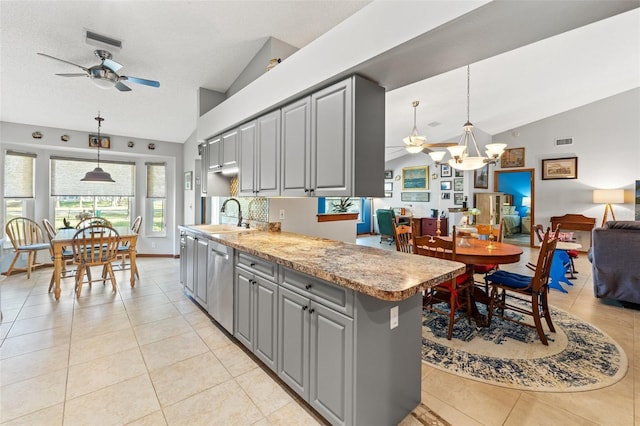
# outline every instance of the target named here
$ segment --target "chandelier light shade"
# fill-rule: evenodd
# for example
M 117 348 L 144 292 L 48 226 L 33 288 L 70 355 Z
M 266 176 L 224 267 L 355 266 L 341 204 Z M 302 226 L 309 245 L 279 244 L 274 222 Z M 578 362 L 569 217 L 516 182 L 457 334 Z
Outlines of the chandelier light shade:
M 469 120 L 470 100 L 470 67 L 468 64 L 467 69 L 467 120 L 463 127 L 464 132 L 457 146 L 447 147 L 452 157 L 448 162 L 451 167 L 460 170 L 475 170 L 481 168 L 486 164 L 495 164 L 502 154 L 507 145 L 502 143 L 494 143 L 486 145 L 486 149 L 487 157 L 481 155 L 473 132 L 474 126 Z
M 432 158 L 432 159 L 436 165 L 439 165 L 442 161 L 447 152 L 445 151 L 432 151 L 427 154 Z
M 608 213 L 610 212 L 613 220 L 616 220 L 614 212 L 611 204 L 624 204 L 624 189 L 601 189 L 599 190 L 593 190 L 593 202 L 596 204 L 606 204 L 603 218 L 601 226 L 604 226 L 606 222 L 608 217 Z
M 104 171 L 100 166 L 100 149 L 102 142 L 100 135 L 101 122 L 105 120 L 99 114 L 95 119 L 98 123 L 98 127 L 97 146 L 98 150 L 97 161 L 97 167 L 93 170 L 86 173 L 84 177 L 80 181 L 99 182 L 115 182 L 112 178 L 109 173 Z
M 412 105 L 414 109 L 414 123 L 413 128 L 411 134 L 403 139 L 406 146 L 406 150 L 410 153 L 420 153 L 423 149 L 423 144 L 425 144 L 427 140 L 425 136 L 419 135 L 416 124 L 416 109 L 419 104 L 419 101 L 413 101 Z

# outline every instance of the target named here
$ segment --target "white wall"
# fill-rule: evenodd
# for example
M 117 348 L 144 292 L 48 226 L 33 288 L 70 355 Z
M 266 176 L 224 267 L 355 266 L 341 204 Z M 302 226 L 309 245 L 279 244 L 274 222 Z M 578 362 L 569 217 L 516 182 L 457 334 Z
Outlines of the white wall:
M 163 161 L 167 163 L 167 237 L 146 237 L 143 232 L 137 243 L 138 252 L 142 254 L 179 254 L 179 244 L 177 226 L 183 219 L 183 202 L 182 182 L 183 178 L 183 145 L 169 142 L 132 138 L 110 134 L 111 142 L 111 150 L 101 150 L 101 159 L 110 160 L 132 161 L 136 162 L 135 190 L 136 196 L 133 211 L 134 216 L 140 214 L 145 218 L 146 171 L 145 162 L 154 162 Z M 49 157 L 53 155 L 78 158 L 97 159 L 97 150 L 88 147 L 88 133 L 47 127 L 0 122 L 0 132 L 2 140 L 2 148 L 0 152 L 0 164 L 4 164 L 5 150 L 13 150 L 37 154 L 35 176 L 35 198 L 34 219 L 39 223 L 45 218 L 53 218 L 53 204 L 50 197 Z M 36 140 L 30 135 L 37 130 L 43 134 L 43 138 Z M 59 137 L 65 133 L 71 137 L 68 142 L 62 142 Z M 148 143 L 155 143 L 155 150 L 148 150 Z M 128 148 L 128 141 L 134 141 L 134 147 Z M 152 248 L 154 242 L 156 247 Z

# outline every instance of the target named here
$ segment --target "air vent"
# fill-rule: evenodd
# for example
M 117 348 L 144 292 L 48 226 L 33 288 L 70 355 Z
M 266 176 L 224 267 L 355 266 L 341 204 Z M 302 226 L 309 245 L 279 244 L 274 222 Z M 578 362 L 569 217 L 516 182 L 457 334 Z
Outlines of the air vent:
M 113 48 L 122 49 L 122 42 L 113 38 L 95 33 L 87 30 L 86 33 L 86 40 L 87 44 L 94 45 L 94 46 L 103 47 L 107 46 Z
M 555 146 L 560 146 L 573 145 L 573 138 L 561 138 L 555 140 Z

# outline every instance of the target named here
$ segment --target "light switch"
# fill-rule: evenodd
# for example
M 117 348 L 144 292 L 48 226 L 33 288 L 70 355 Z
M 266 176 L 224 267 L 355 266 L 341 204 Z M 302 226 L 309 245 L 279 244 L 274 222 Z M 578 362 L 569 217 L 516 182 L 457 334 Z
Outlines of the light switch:
M 390 309 L 390 329 L 393 329 L 399 326 L 399 306 L 395 306 Z

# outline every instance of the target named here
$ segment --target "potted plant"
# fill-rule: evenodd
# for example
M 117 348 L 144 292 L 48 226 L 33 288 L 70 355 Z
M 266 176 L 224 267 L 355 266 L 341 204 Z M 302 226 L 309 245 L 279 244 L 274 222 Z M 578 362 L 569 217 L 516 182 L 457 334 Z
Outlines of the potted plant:
M 353 202 L 350 199 L 350 197 L 341 197 L 340 199 L 332 202 L 331 207 L 332 205 L 331 212 L 336 213 L 346 213 L 348 212 L 350 207 L 353 206 Z

